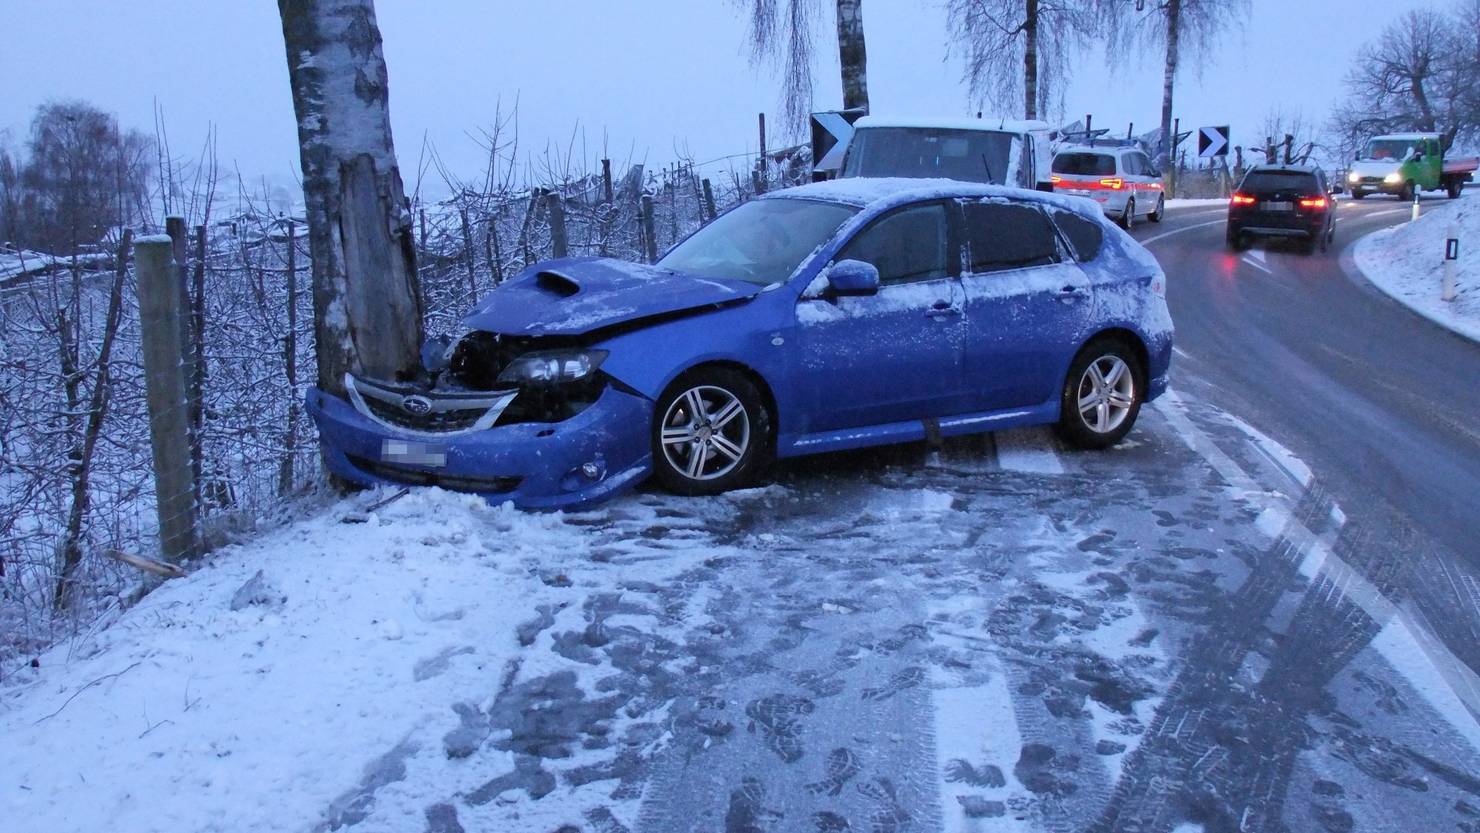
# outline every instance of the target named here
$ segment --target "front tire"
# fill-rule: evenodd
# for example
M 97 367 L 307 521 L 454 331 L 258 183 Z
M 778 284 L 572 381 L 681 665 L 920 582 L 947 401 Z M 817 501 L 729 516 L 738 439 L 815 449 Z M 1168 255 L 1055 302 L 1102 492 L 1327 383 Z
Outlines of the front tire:
M 1351 197 L 1355 200 L 1361 200 L 1365 199 L 1369 192 L 1355 188 L 1351 190 Z
M 1460 197 L 1463 189 L 1463 183 L 1457 178 L 1451 178 L 1445 182 L 1445 188 L 1448 199 L 1456 199 Z
M 1413 202 L 1416 196 L 1415 184 L 1411 181 L 1405 183 L 1400 191 L 1399 196 L 1400 201 L 1407 203 Z
M 767 466 L 773 450 L 773 421 L 764 396 L 753 379 L 738 370 L 722 367 L 704 367 L 682 374 L 658 399 L 651 436 L 656 480 L 668 491 L 685 496 L 712 495 L 755 484 Z
M 1126 436 L 1134 425 L 1145 397 L 1146 371 L 1136 353 L 1122 339 L 1102 337 L 1093 340 L 1083 348 L 1070 367 L 1061 396 L 1061 414 L 1058 426 L 1059 433 L 1069 444 L 1086 449 L 1103 449 L 1114 445 Z

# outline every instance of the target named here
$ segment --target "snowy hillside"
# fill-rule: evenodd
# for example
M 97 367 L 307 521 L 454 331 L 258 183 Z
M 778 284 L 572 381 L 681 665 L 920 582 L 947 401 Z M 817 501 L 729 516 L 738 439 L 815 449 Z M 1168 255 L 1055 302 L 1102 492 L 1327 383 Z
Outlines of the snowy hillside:
M 1422 215 L 1418 221 L 1375 232 L 1361 240 L 1355 250 L 1356 262 L 1366 277 L 1384 292 L 1438 324 L 1480 340 L 1480 188 L 1471 187 L 1455 202 L 1424 201 Z M 1451 303 L 1439 300 L 1446 240 L 1456 231 L 1460 242 L 1460 256 L 1457 264 L 1456 297 Z

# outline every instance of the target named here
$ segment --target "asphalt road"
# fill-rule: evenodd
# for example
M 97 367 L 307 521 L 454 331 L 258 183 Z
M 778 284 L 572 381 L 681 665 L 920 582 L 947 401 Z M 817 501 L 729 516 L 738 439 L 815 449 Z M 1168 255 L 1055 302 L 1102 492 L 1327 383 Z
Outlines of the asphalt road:
M 1361 529 L 1367 555 L 1402 559 L 1405 568 L 1395 592 L 1472 672 L 1480 672 L 1480 346 L 1425 320 L 1372 287 L 1353 264 L 1351 251 L 1362 234 L 1409 220 L 1409 207 L 1388 198 L 1339 202 L 1337 244 L 1330 253 L 1304 255 L 1287 245 L 1269 242 L 1242 256 L 1225 249 L 1221 207 L 1195 207 L 1171 212 L 1163 224 L 1141 226 L 1133 234 L 1150 248 L 1166 270 L 1179 350 L 1176 385 L 1226 409 L 1296 452 L 1345 514 Z M 1431 198 L 1424 201 L 1432 209 L 1445 201 Z M 1463 198 L 1480 199 L 1473 189 Z

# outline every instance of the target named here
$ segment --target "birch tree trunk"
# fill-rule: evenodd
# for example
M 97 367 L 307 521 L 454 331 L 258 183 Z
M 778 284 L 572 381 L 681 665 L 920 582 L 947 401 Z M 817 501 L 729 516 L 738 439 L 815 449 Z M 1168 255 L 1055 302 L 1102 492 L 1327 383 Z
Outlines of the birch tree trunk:
M 1161 119 L 1161 156 L 1163 170 L 1171 170 L 1174 138 L 1172 134 L 1173 118 L 1173 100 L 1174 82 L 1178 64 L 1178 55 L 1182 5 L 1182 0 L 1166 0 L 1165 14 L 1166 20 L 1166 33 L 1165 42 L 1166 48 Z
M 1026 0 L 1023 28 L 1025 37 L 1024 58 L 1025 104 L 1024 108 L 1025 119 L 1032 120 L 1037 118 L 1038 88 L 1038 42 L 1039 0 Z
M 861 109 L 867 113 L 869 107 L 866 72 L 866 48 L 861 13 L 862 0 L 837 0 L 837 22 L 839 53 L 844 103 L 844 109 Z
M 311 256 L 319 387 L 342 396 L 345 372 L 386 379 L 407 378 L 417 367 L 422 330 L 413 233 L 394 151 L 388 109 L 388 80 L 372 0 L 278 0 L 298 127 Z

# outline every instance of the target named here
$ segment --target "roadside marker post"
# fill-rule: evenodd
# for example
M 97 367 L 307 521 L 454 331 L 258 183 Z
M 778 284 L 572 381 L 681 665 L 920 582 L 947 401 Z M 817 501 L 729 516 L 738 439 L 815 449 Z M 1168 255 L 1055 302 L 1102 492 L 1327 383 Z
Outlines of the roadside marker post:
M 1457 264 L 1459 256 L 1459 230 L 1457 222 L 1449 226 L 1445 249 L 1445 253 L 1441 283 L 1441 300 L 1447 302 L 1454 302 L 1456 295 L 1456 280 Z
M 1417 187 L 1414 187 L 1413 192 L 1413 198 L 1410 222 L 1419 220 L 1420 215 L 1420 195 Z

